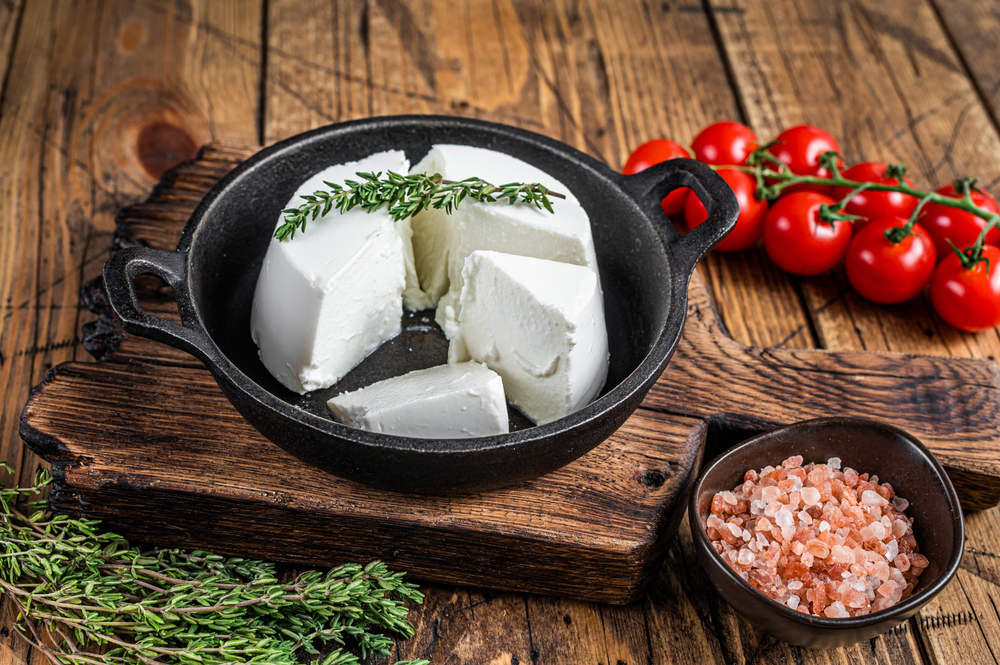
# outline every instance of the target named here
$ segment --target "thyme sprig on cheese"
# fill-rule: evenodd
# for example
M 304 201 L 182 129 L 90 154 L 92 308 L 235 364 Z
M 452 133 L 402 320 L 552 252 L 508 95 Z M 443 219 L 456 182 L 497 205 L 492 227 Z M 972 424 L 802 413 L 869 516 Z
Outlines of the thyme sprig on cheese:
M 551 197 L 565 199 L 565 195 L 551 191 L 539 183 L 513 183 L 494 185 L 480 178 L 473 177 L 458 181 L 445 180 L 440 174 L 422 174 L 402 175 L 388 170 L 384 179 L 381 172 L 358 172 L 359 180 L 347 180 L 342 184 L 323 181 L 329 190 L 319 190 L 310 195 L 304 195 L 305 202 L 296 208 L 283 209 L 284 221 L 273 234 L 280 241 L 292 239 L 297 231 L 305 232 L 307 221 L 314 220 L 336 208 L 342 213 L 359 206 L 369 212 L 374 212 L 385 207 L 395 222 L 405 219 L 429 208 L 444 209 L 449 215 L 467 198 L 488 203 L 502 202 L 530 204 L 553 213 Z
M 0 595 L 6 595 L 12 606 L 15 635 L 29 643 L 52 665 L 227 665 L 233 663 L 299 665 L 307 660 L 319 665 L 358 665 L 358 655 L 390 656 L 395 636 L 412 637 L 414 627 L 406 621 L 406 602 L 421 603 L 423 594 L 379 563 L 341 565 L 325 573 L 310 570 L 289 581 L 280 580 L 273 564 L 238 558 L 226 558 L 206 552 L 156 549 L 143 552 L 116 534 L 100 530 L 96 520 L 75 519 L 47 512 L 46 501 L 37 499 L 52 479 L 47 471 L 40 472 L 32 486 L 0 490 Z M 396 665 L 427 665 L 427 660 L 401 662 Z M 14 471 L 4 463 L 0 464 L 9 474 Z

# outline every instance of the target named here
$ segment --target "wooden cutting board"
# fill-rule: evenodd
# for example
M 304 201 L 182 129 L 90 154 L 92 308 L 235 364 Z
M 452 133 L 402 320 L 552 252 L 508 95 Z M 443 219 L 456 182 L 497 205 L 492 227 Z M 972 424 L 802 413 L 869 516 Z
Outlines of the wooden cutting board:
M 798 420 L 838 414 L 880 419 L 912 432 L 934 451 L 951 476 L 967 510 L 1000 504 L 1000 453 L 997 448 L 1000 413 L 1000 369 L 991 361 L 880 353 L 841 353 L 745 347 L 733 341 L 721 326 L 700 276 L 695 275 L 689 293 L 688 321 L 676 355 L 639 410 L 616 435 L 574 463 L 538 479 L 505 490 L 460 497 L 428 497 L 380 492 L 315 470 L 273 446 L 241 419 L 200 362 L 182 351 L 121 333 L 97 283 L 84 290 L 84 303 L 101 316 L 84 329 L 85 344 L 102 362 L 60 364 L 33 392 L 22 414 L 21 435 L 29 447 L 53 464 L 56 482 L 50 499 L 56 510 L 98 519 L 129 538 L 157 545 L 210 549 L 223 553 L 318 565 L 380 558 L 420 579 L 624 603 L 641 596 L 681 518 L 685 494 L 701 462 L 707 436 L 709 455 L 756 432 Z M 167 173 L 146 203 L 121 212 L 116 245 L 139 243 L 172 250 L 188 217 L 207 189 L 252 152 L 242 148 L 216 145 L 205 148 L 196 160 Z M 177 319 L 169 291 L 150 278 L 140 285 L 140 301 L 149 313 Z

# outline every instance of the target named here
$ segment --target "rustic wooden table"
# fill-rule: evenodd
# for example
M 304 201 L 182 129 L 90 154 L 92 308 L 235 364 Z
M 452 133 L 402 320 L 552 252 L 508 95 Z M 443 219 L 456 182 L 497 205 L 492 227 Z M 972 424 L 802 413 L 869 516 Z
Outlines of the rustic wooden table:
M 80 326 L 93 317 L 79 306 L 79 287 L 99 272 L 110 247 L 116 211 L 143 198 L 162 172 L 214 140 L 253 148 L 340 119 L 400 113 L 454 113 L 513 124 L 558 138 L 619 168 L 632 146 L 661 135 L 689 142 L 700 127 L 720 119 L 742 119 L 765 138 L 801 121 L 822 125 L 840 139 L 847 161 L 904 159 L 916 184 L 930 189 L 961 175 L 978 175 L 988 187 L 1000 187 L 1000 39 L 996 0 L 705 0 L 374 0 L 336 3 L 301 0 L 124 0 L 116 1 L 6 0 L 0 3 L 0 296 L 4 311 L 0 332 L 0 457 L 14 462 L 26 479 L 40 463 L 24 451 L 17 435 L 18 417 L 29 392 L 57 362 L 90 357 L 81 345 Z M 424 605 L 411 613 L 417 636 L 398 645 L 398 657 L 427 657 L 435 663 L 588 663 L 639 665 L 669 663 L 992 663 L 999 659 L 1000 509 L 968 514 L 968 546 L 959 576 L 914 619 L 867 643 L 828 652 L 792 648 L 752 629 L 711 591 L 695 562 L 686 526 L 671 548 L 658 582 L 644 601 L 622 607 L 536 596 L 431 585 Z M 850 290 L 841 271 L 804 280 L 777 271 L 760 249 L 729 256 L 711 255 L 700 267 L 726 325 L 738 342 L 766 347 L 884 350 L 951 356 L 997 357 L 1000 347 L 997 331 L 963 335 L 937 319 L 924 298 L 896 307 L 871 307 Z M 0 629 L 0 663 L 40 662 L 42 658 L 10 635 L 6 623 Z

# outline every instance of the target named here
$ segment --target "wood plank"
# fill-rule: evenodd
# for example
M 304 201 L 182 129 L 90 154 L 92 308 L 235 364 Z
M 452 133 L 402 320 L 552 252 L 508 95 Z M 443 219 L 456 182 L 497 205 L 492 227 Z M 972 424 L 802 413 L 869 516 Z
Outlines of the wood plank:
M 16 41 L 16 36 L 24 4 L 23 0 L 12 0 L 0 6 L 0 90 L 4 90 L 11 57 Z
M 144 195 L 165 166 L 192 156 L 186 151 L 218 136 L 254 144 L 258 62 L 220 56 L 230 43 L 253 44 L 260 38 L 258 3 L 242 3 L 245 13 L 229 12 L 219 3 L 191 3 L 184 14 L 169 3 L 108 4 L 55 2 L 26 4 L 8 75 L 0 122 L 3 192 L 0 237 L 3 248 L 0 289 L 5 315 L 0 338 L 0 382 L 6 395 L 0 421 L 0 456 L 17 464 L 23 459 L 16 436 L 17 416 L 30 387 L 42 379 L 49 368 L 79 354 L 79 327 L 89 316 L 78 308 L 78 291 L 83 281 L 98 275 L 109 244 L 116 210 Z M 27 477 L 38 461 L 28 458 L 21 465 Z M 213 88 L 225 97 L 210 99 Z
M 959 7 L 955 3 L 939 0 L 931 0 L 939 19 L 947 31 L 952 45 L 959 56 L 963 66 L 970 74 L 977 91 L 991 114 L 994 124 L 1000 124 L 1000 72 L 990 64 L 1000 58 L 1000 44 L 996 38 L 1000 25 L 1000 15 L 993 0 L 964 0 Z M 994 189 L 1000 186 L 1000 178 L 984 182 L 988 189 Z
M 939 16 L 970 37 L 980 30 L 987 36 L 990 24 L 971 25 L 987 3 L 963 3 L 939 12 L 928 2 L 894 2 L 853 4 L 850 11 L 838 3 L 766 2 L 713 2 L 714 13 L 738 90 L 751 123 L 767 136 L 800 122 L 824 126 L 840 139 L 847 161 L 904 159 L 917 187 L 934 188 L 956 176 L 973 174 L 993 183 L 1000 173 L 1000 144 L 994 122 L 952 45 L 973 49 L 974 40 L 949 39 L 939 22 Z M 935 317 L 925 297 L 894 307 L 872 306 L 851 291 L 842 270 L 800 282 L 821 344 L 833 350 L 861 349 L 996 358 L 1000 345 L 996 331 L 967 336 L 952 329 Z M 968 585 L 962 578 L 948 587 L 911 625 L 934 662 L 993 662 L 982 636 L 997 632 L 997 616 L 981 601 L 972 603 L 964 591 Z M 977 528 L 993 539 L 993 526 L 970 525 L 970 541 Z M 961 657 L 954 647 L 963 644 Z

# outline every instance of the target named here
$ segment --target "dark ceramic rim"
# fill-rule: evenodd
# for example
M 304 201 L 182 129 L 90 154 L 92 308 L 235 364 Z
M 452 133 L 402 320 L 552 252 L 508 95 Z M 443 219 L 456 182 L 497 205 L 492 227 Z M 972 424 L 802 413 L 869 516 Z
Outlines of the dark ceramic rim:
M 931 451 L 920 441 L 904 430 L 875 420 L 860 418 L 827 417 L 798 422 L 757 435 L 729 449 L 704 466 L 689 495 L 688 506 L 689 519 L 698 548 L 709 552 L 710 565 L 733 582 L 739 584 L 761 602 L 783 616 L 813 628 L 848 629 L 864 627 L 882 621 L 911 614 L 939 593 L 957 573 L 964 552 L 965 527 L 959 499 L 951 481 Z M 725 465 L 730 458 L 748 448 L 752 448 L 760 439 L 788 431 L 825 424 L 839 424 L 885 430 L 898 434 L 926 460 L 941 482 L 953 514 L 957 515 L 957 524 L 954 530 L 952 555 L 941 575 L 928 587 L 904 601 L 890 608 L 859 617 L 835 618 L 806 615 L 770 598 L 750 585 L 721 560 L 720 556 L 711 545 L 698 513 L 698 498 L 707 475 L 717 467 Z
M 257 152 L 224 177 L 206 194 L 186 224 L 175 252 L 164 252 L 138 246 L 117 252 L 105 265 L 104 276 L 113 307 L 127 332 L 143 335 L 191 352 L 205 362 L 216 376 L 281 417 L 293 420 L 317 432 L 333 436 L 357 446 L 404 451 L 424 455 L 458 455 L 518 447 L 526 454 L 557 434 L 586 431 L 596 421 L 611 417 L 615 407 L 644 394 L 665 368 L 679 340 L 686 314 L 687 286 L 696 263 L 734 227 L 739 207 L 727 184 L 709 167 L 694 160 L 678 159 L 663 163 L 631 176 L 623 176 L 596 159 L 552 138 L 510 126 L 462 117 L 413 115 L 376 117 L 335 124 L 297 135 Z M 257 384 L 225 356 L 206 329 L 203 316 L 186 287 L 194 279 L 187 257 L 204 227 L 202 222 L 213 214 L 217 202 L 236 181 L 250 176 L 263 163 L 282 159 L 306 143 L 321 140 L 336 132 L 374 131 L 402 123 L 424 128 L 427 124 L 473 127 L 493 134 L 502 142 L 495 147 L 502 151 L 504 139 L 532 143 L 588 171 L 588 177 L 603 179 L 627 195 L 659 234 L 671 266 L 671 305 L 664 326 L 647 355 L 627 377 L 604 395 L 574 413 L 553 422 L 505 434 L 467 439 L 421 439 L 363 431 L 302 410 Z M 139 274 L 154 274 L 168 281 L 175 292 L 183 326 L 142 312 L 130 281 Z M 660 208 L 659 201 L 674 188 L 689 186 L 709 208 L 709 219 L 681 238 Z

